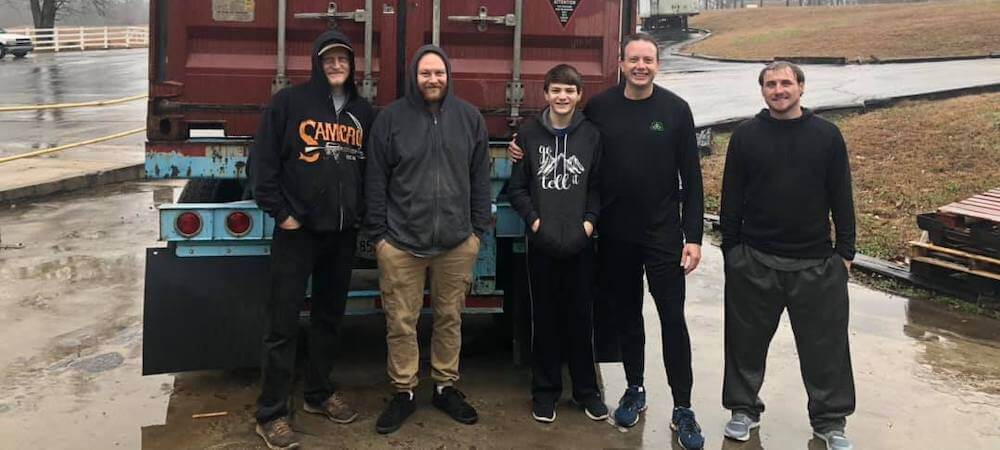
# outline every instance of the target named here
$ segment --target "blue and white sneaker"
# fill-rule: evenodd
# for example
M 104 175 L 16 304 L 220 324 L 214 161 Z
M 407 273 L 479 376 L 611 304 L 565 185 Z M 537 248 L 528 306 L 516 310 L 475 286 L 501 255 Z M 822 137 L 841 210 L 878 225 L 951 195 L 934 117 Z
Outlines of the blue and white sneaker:
M 629 386 L 621 398 L 618 407 L 614 413 L 614 420 L 619 426 L 632 427 L 638 422 L 639 414 L 645 411 L 647 407 L 645 389 L 641 386 Z
M 701 429 L 695 418 L 695 414 L 690 408 L 682 407 L 674 407 L 670 428 L 676 432 L 678 442 L 683 449 L 702 449 L 704 446 L 704 437 L 702 436 Z

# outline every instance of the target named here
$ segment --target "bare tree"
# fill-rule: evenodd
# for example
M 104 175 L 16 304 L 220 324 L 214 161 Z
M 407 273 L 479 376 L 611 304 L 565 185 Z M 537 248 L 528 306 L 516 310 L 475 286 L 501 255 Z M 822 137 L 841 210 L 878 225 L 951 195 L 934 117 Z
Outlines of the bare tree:
M 98 13 L 99 15 L 104 16 L 112 5 L 118 1 L 115 0 L 27 0 L 29 4 L 35 28 L 54 28 L 55 24 L 59 17 L 69 14 L 78 13 L 89 9 Z

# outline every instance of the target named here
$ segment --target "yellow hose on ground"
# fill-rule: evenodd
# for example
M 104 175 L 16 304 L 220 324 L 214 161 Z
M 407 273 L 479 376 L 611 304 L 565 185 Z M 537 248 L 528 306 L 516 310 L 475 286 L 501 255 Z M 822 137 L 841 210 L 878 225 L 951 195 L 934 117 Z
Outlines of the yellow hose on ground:
M 0 106 L 0 112 L 13 112 L 26 111 L 41 110 L 62 109 L 113 105 L 123 103 L 134 101 L 148 97 L 147 93 L 139 95 L 115 99 L 85 102 L 37 105 L 24 105 Z
M 126 131 L 85 141 L 48 148 L 6 157 L 0 158 L 0 164 L 12 161 L 61 151 L 81 146 L 103 142 L 143 132 L 147 129 L 144 127 Z

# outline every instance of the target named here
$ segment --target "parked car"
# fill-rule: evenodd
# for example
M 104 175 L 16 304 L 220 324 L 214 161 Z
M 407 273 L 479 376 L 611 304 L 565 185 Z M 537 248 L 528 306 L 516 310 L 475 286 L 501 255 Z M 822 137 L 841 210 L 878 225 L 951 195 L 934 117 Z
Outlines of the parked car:
M 4 29 L 0 29 L 0 60 L 8 53 L 12 53 L 15 58 L 21 58 L 25 56 L 35 48 L 30 37 L 6 32 Z

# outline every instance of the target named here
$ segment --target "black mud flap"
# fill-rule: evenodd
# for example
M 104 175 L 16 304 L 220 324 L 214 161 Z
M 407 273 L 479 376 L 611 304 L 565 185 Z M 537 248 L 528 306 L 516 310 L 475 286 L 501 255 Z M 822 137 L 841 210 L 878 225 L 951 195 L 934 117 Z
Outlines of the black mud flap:
M 143 331 L 143 375 L 196 370 L 223 369 L 259 366 L 264 328 L 264 308 L 269 289 L 269 258 L 265 256 L 235 257 L 203 257 L 177 258 L 172 248 L 147 248 L 146 261 Z

